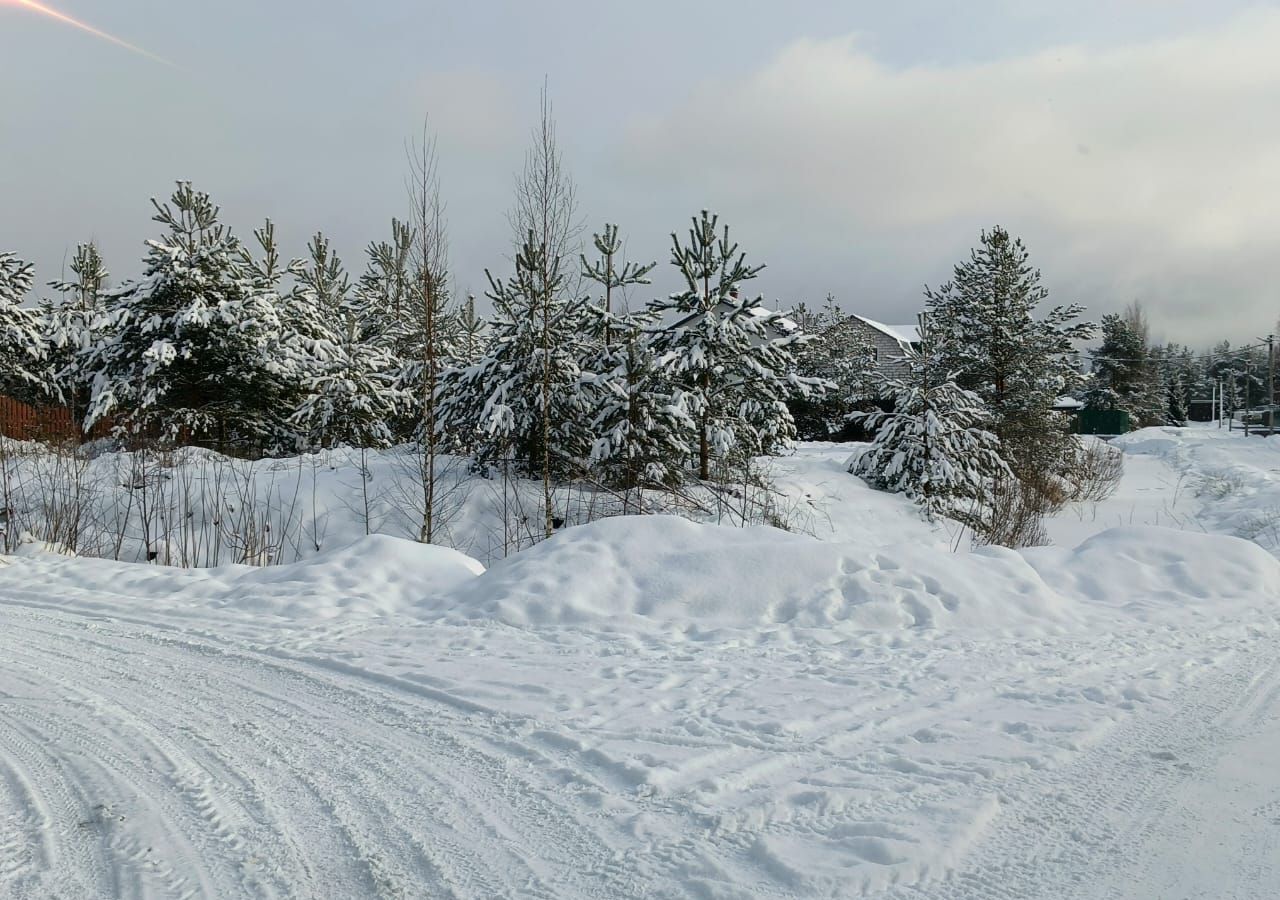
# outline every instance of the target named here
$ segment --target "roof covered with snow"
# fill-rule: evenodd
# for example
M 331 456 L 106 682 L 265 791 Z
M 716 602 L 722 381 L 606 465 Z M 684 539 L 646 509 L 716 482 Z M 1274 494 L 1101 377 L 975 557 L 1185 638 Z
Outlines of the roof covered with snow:
M 904 325 L 889 325 L 855 314 L 854 318 L 904 344 L 914 344 L 920 341 L 918 326 L 914 324 Z

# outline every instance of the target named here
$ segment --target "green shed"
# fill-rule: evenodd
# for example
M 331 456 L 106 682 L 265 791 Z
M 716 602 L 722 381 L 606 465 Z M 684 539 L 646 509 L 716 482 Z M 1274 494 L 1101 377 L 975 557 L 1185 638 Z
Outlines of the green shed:
M 1076 433 L 1084 435 L 1101 435 L 1108 436 L 1126 434 L 1130 429 L 1130 416 L 1128 412 L 1117 410 L 1095 410 L 1086 408 L 1080 410 L 1076 418 Z

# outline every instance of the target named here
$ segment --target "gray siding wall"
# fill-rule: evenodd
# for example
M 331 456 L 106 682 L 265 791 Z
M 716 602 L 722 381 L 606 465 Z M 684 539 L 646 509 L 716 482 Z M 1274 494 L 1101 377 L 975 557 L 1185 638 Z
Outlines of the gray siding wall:
M 899 377 L 907 374 L 907 367 L 903 359 L 903 349 L 896 339 L 878 330 L 855 318 L 850 318 L 848 322 L 856 333 L 863 336 L 875 347 L 877 355 L 877 371 L 887 377 Z

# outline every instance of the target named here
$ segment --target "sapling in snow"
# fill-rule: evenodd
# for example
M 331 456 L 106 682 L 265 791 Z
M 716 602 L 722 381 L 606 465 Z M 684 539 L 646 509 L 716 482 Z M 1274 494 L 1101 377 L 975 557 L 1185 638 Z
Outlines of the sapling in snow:
M 717 217 L 704 210 L 693 221 L 686 243 L 673 233 L 672 261 L 685 282 L 684 290 L 651 304 L 651 309 L 664 320 L 664 327 L 654 335 L 654 344 L 673 383 L 682 393 L 686 407 L 697 428 L 691 439 L 698 478 L 709 480 L 713 461 L 741 461 L 787 448 L 795 437 L 795 424 L 786 402 L 789 397 L 824 390 L 825 381 L 797 375 L 795 354 L 809 337 L 780 313 L 766 309 L 760 297 L 750 298 L 740 292 L 741 284 L 756 277 L 764 266 L 747 264 L 736 243 L 731 242 L 727 225 L 720 230 Z
M 1000 441 L 992 431 L 993 417 L 976 394 L 959 387 L 951 374 L 939 368 L 930 340 L 925 335 L 920 349 L 905 350 L 908 376 L 884 381 L 883 394 L 893 403 L 893 411 L 864 414 L 868 427 L 879 429 L 869 448 L 853 462 L 850 470 L 878 489 L 905 494 L 921 506 L 930 518 L 942 516 L 964 520 L 979 515 L 996 479 L 1009 475 L 1009 468 L 1002 457 Z
M 643 490 L 644 485 L 670 484 L 679 477 L 681 462 L 689 456 L 688 435 L 696 428 L 684 406 L 683 396 L 665 375 L 650 337 L 659 322 L 653 310 L 625 311 L 621 300 L 627 287 L 649 284 L 648 274 L 656 264 L 639 265 L 621 260 L 622 246 L 616 225 L 606 225 L 602 234 L 593 235 L 598 258 L 592 262 L 582 257 L 583 277 L 601 286 L 600 305 L 587 309 L 590 334 L 583 370 L 592 405 L 591 430 L 594 436 L 591 452 L 592 462 L 603 470 L 604 479 L 625 491 L 628 505 L 630 492 Z
M 21 305 L 32 284 L 33 266 L 8 252 L 0 252 L 0 391 L 24 392 L 36 389 L 46 382 L 45 354 L 39 319 L 36 312 Z
M 83 363 L 96 371 L 87 424 L 116 414 L 125 428 L 145 432 L 154 430 L 171 440 L 185 434 L 188 439 L 244 449 L 278 446 L 291 441 L 292 432 L 284 421 L 288 413 L 287 393 L 298 377 L 294 343 L 286 340 L 279 309 L 278 269 L 248 267 L 241 242 L 219 221 L 219 210 L 208 195 L 181 181 L 168 204 L 154 201 L 156 222 L 165 227 L 164 236 L 149 242 L 143 277 L 107 293 L 100 330 Z

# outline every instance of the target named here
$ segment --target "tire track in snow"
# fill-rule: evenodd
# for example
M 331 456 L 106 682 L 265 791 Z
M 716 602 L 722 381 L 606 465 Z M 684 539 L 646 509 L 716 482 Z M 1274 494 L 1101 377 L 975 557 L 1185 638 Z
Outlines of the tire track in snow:
M 75 747 L 61 762 L 92 794 L 145 798 L 153 828 L 138 829 L 128 816 L 99 856 L 102 875 L 83 895 L 117 893 L 112 878 L 140 878 L 141 854 L 161 831 L 172 835 L 164 863 L 151 866 L 172 876 L 125 890 L 135 896 L 494 896 L 516 892 L 526 896 L 610 896 L 644 894 L 643 877 L 618 865 L 618 854 L 589 821 L 592 812 L 571 808 L 522 754 L 498 752 L 475 733 L 500 731 L 504 724 L 392 687 L 386 679 L 365 679 L 195 638 L 8 605 L 1 607 L 0 678 L 10 685 L 34 670 L 52 686 L 47 698 L 24 713 L 48 745 Z M 34 819 L 21 827 L 36 848 L 49 843 L 54 872 L 93 871 L 94 867 L 64 859 L 74 844 Z M 85 708 L 69 719 L 52 710 L 59 694 L 80 696 Z M 81 815 L 92 799 L 69 790 L 65 817 Z M 17 752 L 5 752 L 5 771 L 19 772 Z M 56 782 L 46 770 L 25 779 L 32 783 Z
M 1093 887 L 1141 864 L 1141 846 L 1171 804 L 1172 786 L 1188 776 L 1184 761 L 1212 748 L 1222 737 L 1220 726 L 1258 702 L 1258 691 L 1280 678 L 1280 657 L 1268 637 L 1235 643 L 1228 660 L 1177 693 L 1171 713 L 1149 712 L 1131 717 L 1102 742 L 1059 770 L 1032 770 L 1024 777 L 1002 786 L 997 796 L 1001 811 L 979 844 L 947 874 L 896 888 L 885 897 L 944 900 L 1066 900 L 1114 896 L 1095 892 Z

